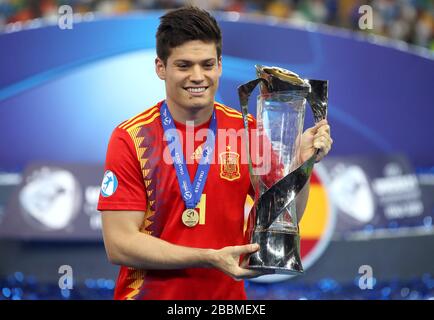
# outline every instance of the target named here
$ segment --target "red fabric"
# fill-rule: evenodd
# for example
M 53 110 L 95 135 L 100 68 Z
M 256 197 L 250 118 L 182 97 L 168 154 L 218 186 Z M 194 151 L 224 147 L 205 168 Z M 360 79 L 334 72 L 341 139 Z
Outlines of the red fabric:
M 105 169 L 114 172 L 118 181 L 118 186 L 113 195 L 106 197 L 100 196 L 98 210 L 136 210 L 147 211 L 145 220 L 149 222 L 143 231 L 172 243 L 190 247 L 219 249 L 223 247 L 243 244 L 244 206 L 246 197 L 250 187 L 250 181 L 247 162 L 242 163 L 241 158 L 245 153 L 245 144 L 240 136 L 244 133 L 243 121 L 238 111 L 216 104 L 217 129 L 232 129 L 232 138 L 223 138 L 217 134 L 215 150 L 212 156 L 215 160 L 211 165 L 203 193 L 206 197 L 205 212 L 205 223 L 189 228 L 182 223 L 181 217 L 185 207 L 180 192 L 175 170 L 173 164 L 164 162 L 164 150 L 168 143 L 163 140 L 163 131 L 160 116 L 155 116 L 158 110 L 151 111 L 122 124 L 114 130 L 108 148 Z M 163 271 L 153 270 L 142 271 L 122 266 L 120 271 L 115 290 L 115 299 L 246 299 L 243 281 L 236 281 L 219 270 L 202 268 Z M 177 127 L 183 134 L 184 157 L 192 159 L 191 150 L 196 150 L 207 138 L 195 142 L 186 155 L 185 126 L 176 122 Z M 239 155 L 238 170 L 221 163 L 228 151 Z M 198 160 L 187 166 L 192 181 L 198 164 Z M 209 122 L 195 129 L 208 128 Z M 145 161 L 139 161 L 140 154 Z
M 109 170 L 114 173 L 118 181 L 118 186 L 115 192 L 110 197 L 105 197 L 100 193 L 98 206 L 98 210 L 129 210 L 146 211 L 146 195 L 144 182 L 134 145 L 128 133 L 118 127 L 114 131 L 110 139 L 106 156 L 105 171 Z

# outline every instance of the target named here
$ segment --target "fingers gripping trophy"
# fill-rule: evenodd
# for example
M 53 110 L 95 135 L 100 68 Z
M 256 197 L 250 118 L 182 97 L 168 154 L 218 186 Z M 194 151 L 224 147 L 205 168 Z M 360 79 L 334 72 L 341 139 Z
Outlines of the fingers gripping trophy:
M 258 78 L 242 85 L 238 88 L 238 92 L 247 136 L 246 142 L 249 164 L 250 178 L 255 191 L 255 202 L 250 213 L 246 232 L 247 242 L 260 244 L 260 248 L 257 252 L 244 256 L 241 262 L 242 267 L 261 271 L 265 273 L 290 274 L 298 274 L 303 272 L 300 254 L 300 238 L 296 207 L 297 196 L 310 178 L 318 151 L 314 153 L 312 157 L 302 164 L 299 160 L 300 150 L 300 141 L 303 130 L 306 101 L 309 102 L 316 123 L 327 117 L 328 90 L 328 81 L 307 79 L 303 79 L 293 72 L 277 67 L 269 67 L 257 65 L 256 70 Z M 260 93 L 257 98 L 257 129 L 251 133 L 248 126 L 248 100 L 251 93 L 258 84 Z

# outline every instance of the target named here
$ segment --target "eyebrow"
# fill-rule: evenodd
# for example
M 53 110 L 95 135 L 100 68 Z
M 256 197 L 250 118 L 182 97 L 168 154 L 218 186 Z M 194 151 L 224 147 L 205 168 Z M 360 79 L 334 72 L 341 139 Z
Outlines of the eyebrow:
M 193 61 L 189 60 L 182 59 L 178 59 L 173 62 L 174 64 L 183 63 L 191 64 L 194 63 Z M 208 58 L 210 59 L 205 59 L 199 62 L 199 63 L 216 62 L 216 59 L 214 58 Z

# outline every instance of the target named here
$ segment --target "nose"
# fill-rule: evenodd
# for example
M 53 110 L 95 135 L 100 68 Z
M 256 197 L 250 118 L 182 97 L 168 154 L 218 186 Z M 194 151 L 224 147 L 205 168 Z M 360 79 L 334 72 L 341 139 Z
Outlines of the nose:
M 192 82 L 199 83 L 203 82 L 205 78 L 204 75 L 202 68 L 198 65 L 194 65 L 192 69 L 192 72 L 190 76 L 190 79 Z

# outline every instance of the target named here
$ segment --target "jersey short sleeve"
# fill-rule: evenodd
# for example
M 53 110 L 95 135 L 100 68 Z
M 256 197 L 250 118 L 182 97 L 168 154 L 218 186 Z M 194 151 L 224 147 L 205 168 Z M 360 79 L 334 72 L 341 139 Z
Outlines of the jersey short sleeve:
M 128 132 L 117 127 L 113 132 L 108 145 L 103 179 L 100 192 L 98 205 L 97 209 L 101 211 L 108 210 L 125 210 L 146 211 L 147 207 L 146 190 L 139 161 L 138 160 L 134 144 Z

